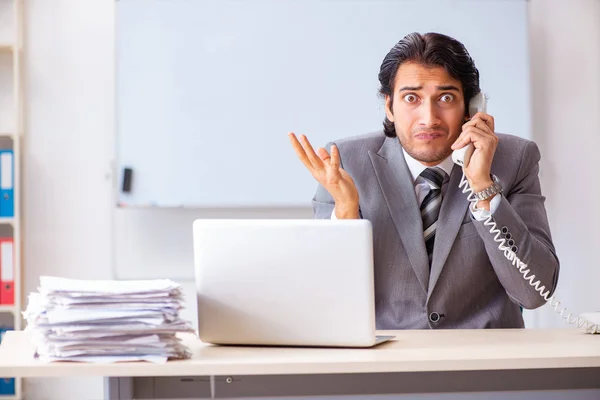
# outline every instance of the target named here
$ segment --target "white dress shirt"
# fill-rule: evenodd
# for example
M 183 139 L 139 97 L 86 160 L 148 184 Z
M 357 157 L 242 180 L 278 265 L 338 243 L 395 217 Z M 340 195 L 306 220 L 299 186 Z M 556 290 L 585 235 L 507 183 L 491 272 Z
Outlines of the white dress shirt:
M 403 149 L 402 150 L 412 177 L 415 188 L 418 204 L 421 204 L 428 192 L 433 188 L 430 183 L 420 176 L 420 175 L 427 167 L 412 157 Z M 497 194 L 490 202 L 490 210 L 469 207 L 474 217 L 479 221 L 484 220 L 494 213 L 500 202 L 501 194 Z M 449 156 L 436 166 L 442 169 L 449 176 L 454 166 L 451 156 Z M 336 219 L 335 206 L 330 219 Z M 443 186 L 442 191 L 442 196 L 445 190 Z M 467 192 L 463 195 L 467 196 Z

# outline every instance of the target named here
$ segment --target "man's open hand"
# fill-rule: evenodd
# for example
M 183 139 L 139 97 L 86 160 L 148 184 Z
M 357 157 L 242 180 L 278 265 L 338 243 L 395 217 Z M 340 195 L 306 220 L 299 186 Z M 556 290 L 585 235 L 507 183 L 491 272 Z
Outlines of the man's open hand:
M 358 218 L 359 195 L 353 180 L 347 172 L 340 167 L 340 157 L 338 149 L 335 145 L 331 145 L 331 155 L 323 148 L 319 148 L 316 153 L 305 135 L 300 135 L 300 141 L 293 132 L 288 135 L 298 157 L 310 172 L 315 179 L 327 190 L 334 200 L 336 213 L 336 217 L 341 218 Z

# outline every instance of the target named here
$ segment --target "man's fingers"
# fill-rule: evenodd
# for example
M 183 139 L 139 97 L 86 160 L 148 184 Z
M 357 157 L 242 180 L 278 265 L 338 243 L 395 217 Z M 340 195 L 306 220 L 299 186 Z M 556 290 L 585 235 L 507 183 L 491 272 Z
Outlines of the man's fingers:
M 476 137 L 474 137 L 473 132 L 479 129 L 474 127 L 469 127 L 463 131 L 457 140 L 452 146 L 453 151 L 455 149 L 461 148 L 468 144 L 472 142 L 475 142 Z
M 324 148 L 318 148 L 317 150 L 317 154 L 320 158 L 325 164 L 329 163 L 330 156 Z
M 316 154 L 312 146 L 305 135 L 300 135 L 300 141 L 305 151 L 305 153 L 314 168 L 323 168 L 323 163 L 319 156 Z
M 481 129 L 471 126 L 464 130 L 463 132 L 451 147 L 454 150 L 461 148 L 468 144 L 468 143 L 473 142 L 477 146 L 477 142 L 485 141 L 489 140 L 493 140 L 494 137 L 491 136 L 486 132 Z
M 475 118 L 477 119 L 472 119 L 467 122 L 461 127 L 464 132 L 467 128 L 472 127 L 479 129 L 485 132 L 490 135 L 493 135 L 494 133 L 489 127 L 486 122 L 479 118 Z
M 331 156 L 330 165 L 336 172 L 340 167 L 340 158 L 339 151 L 336 145 L 332 145 L 331 148 Z
M 304 149 L 301 144 L 298 140 L 294 133 L 290 132 L 288 136 L 296 153 L 298 157 L 305 166 L 306 167 L 310 170 L 314 169 L 313 168 L 312 164 L 308 158 Z
M 489 128 L 490 132 L 493 133 L 495 132 L 495 124 L 493 116 L 482 112 L 477 112 L 465 125 L 469 124 L 469 125 L 473 124 L 473 125 L 485 130 L 485 127 Z
M 493 134 L 495 132 L 495 128 L 494 117 L 491 115 L 485 113 L 481 113 L 481 114 L 480 118 L 485 122 Z
M 484 113 L 479 112 L 473 116 L 474 117 L 462 126 L 463 131 L 459 137 L 451 147 L 453 149 L 461 148 L 471 141 L 475 142 L 475 137 L 467 137 L 467 133 L 472 130 L 481 134 L 493 141 L 497 141 L 498 138 L 493 129 L 494 123 L 492 116 Z M 483 141 L 483 138 L 478 139 Z

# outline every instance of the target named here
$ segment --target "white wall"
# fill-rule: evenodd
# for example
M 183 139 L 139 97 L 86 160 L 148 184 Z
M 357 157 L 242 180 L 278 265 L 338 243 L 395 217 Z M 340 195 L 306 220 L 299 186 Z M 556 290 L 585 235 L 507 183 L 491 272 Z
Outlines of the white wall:
M 41 274 L 52 274 L 70 277 L 111 279 L 112 231 L 111 182 L 108 175 L 114 145 L 113 112 L 113 75 L 112 18 L 113 2 L 109 0 L 53 0 L 25 0 L 26 48 L 25 55 L 26 105 L 26 140 L 24 144 L 23 207 L 25 222 L 24 230 L 25 294 L 35 290 Z M 103 381 L 99 378 L 33 379 L 25 381 L 25 399 L 100 399 L 103 394 Z
M 191 255 L 189 224 L 194 217 L 208 215 L 186 210 L 169 211 L 117 210 L 113 209 L 111 163 L 114 155 L 113 28 L 113 0 L 26 0 L 26 141 L 24 146 L 25 286 L 25 294 L 35 290 L 40 274 L 51 274 L 83 278 L 112 278 L 115 263 L 145 263 L 151 271 L 169 276 L 169 263 L 189 262 Z M 558 292 L 565 305 L 577 312 L 600 309 L 600 297 L 592 296 L 593 282 L 599 282 L 600 275 L 593 249 L 600 236 L 593 228 L 600 216 L 589 211 L 598 197 L 600 189 L 593 184 L 593 170 L 580 170 L 597 161 L 600 91 L 600 4 L 594 0 L 531 0 L 533 53 L 532 60 L 534 135 L 542 150 L 543 188 L 548 197 L 548 212 L 562 266 Z M 102 380 L 97 378 L 72 379 L 27 379 L 25 388 L 27 399 L 102 399 Z M 533 326 L 564 326 L 558 318 L 544 309 L 526 316 Z M 293 215 L 307 217 L 307 210 L 296 210 Z M 568 145 L 574 145 L 578 151 L 563 152 Z M 585 219 L 574 217 L 576 212 L 585 213 Z M 281 216 L 281 212 L 270 212 L 269 216 Z M 187 316 L 193 316 L 193 302 Z M 264 214 L 242 213 L 247 216 Z
M 596 247 L 600 241 L 600 231 L 596 228 L 600 222 L 600 213 L 594 210 L 600 197 L 596 166 L 599 160 L 600 138 L 598 131 L 600 124 L 600 17 L 600 2 L 596 0 L 531 0 L 530 5 L 532 51 L 531 55 L 533 106 L 533 138 L 539 145 L 542 153 L 541 170 L 542 188 L 547 197 L 547 210 L 555 244 L 561 263 L 561 270 L 556 297 L 562 301 L 562 305 L 577 314 L 586 311 L 600 311 L 600 298 L 597 294 L 600 280 Z M 562 327 L 566 325 L 547 304 L 541 310 L 528 314 L 528 320 L 536 326 L 545 327 Z

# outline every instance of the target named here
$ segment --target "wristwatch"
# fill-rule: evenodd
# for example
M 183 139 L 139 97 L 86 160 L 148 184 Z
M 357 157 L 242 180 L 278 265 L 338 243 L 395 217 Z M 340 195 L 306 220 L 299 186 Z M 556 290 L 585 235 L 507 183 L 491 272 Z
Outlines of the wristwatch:
M 493 182 L 491 186 L 479 192 L 474 193 L 474 197 L 475 195 L 479 201 L 484 201 L 497 194 L 502 192 L 503 189 L 498 179 L 495 175 L 491 174 L 490 176 Z

